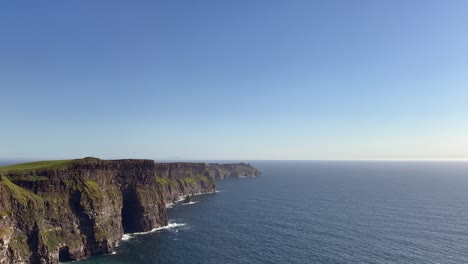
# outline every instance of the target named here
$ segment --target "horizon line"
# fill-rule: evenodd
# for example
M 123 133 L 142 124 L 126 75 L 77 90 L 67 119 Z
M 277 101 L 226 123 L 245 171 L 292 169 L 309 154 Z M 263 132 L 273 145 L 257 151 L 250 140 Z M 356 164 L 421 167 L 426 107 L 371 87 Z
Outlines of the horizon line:
M 341 162 L 468 162 L 468 158 L 413 158 L 403 159 L 399 158 L 379 159 L 371 159 L 373 158 L 365 159 L 237 159 L 189 159 L 191 158 L 185 159 L 179 158 L 173 159 L 167 158 L 163 159 L 145 158 L 103 158 L 95 157 L 104 160 L 134 159 L 144 159 L 153 160 L 156 162 L 165 162 L 170 161 L 174 162 L 207 161 L 273 161 L 315 161 L 334 162 L 332 161 Z M 82 158 L 10 158 L 0 157 L 0 161 L 13 161 L 28 162 L 48 160 L 78 159 Z

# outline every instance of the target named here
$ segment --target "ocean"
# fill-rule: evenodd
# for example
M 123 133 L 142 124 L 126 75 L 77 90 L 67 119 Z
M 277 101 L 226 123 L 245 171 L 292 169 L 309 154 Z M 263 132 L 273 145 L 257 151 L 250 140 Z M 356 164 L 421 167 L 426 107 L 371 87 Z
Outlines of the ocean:
M 190 205 L 178 204 L 169 209 L 170 226 L 151 233 L 127 235 L 113 255 L 95 257 L 77 262 L 81 264 L 104 263 L 178 264 L 187 263 L 193 264 L 224 263 L 240 264 L 267 263 L 307 264 L 312 263 L 425 263 L 468 263 L 468 162 L 394 162 L 263 161 L 251 163 L 262 171 L 263 175 L 255 178 L 231 179 L 217 182 L 218 193 L 196 196 Z

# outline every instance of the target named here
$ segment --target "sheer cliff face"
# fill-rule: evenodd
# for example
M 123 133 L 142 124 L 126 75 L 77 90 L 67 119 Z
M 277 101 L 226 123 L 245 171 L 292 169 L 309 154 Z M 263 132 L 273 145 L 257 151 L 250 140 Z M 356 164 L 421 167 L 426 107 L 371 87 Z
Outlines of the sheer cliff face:
M 261 172 L 249 164 L 243 163 L 221 164 L 214 163 L 210 164 L 200 163 L 155 163 L 155 170 L 157 181 L 161 184 L 163 191 L 166 203 L 174 203 L 187 195 L 191 195 L 203 193 L 215 192 L 215 180 L 218 180 L 227 178 L 250 177 L 259 176 Z
M 260 172 L 248 164 L 156 163 L 151 160 L 121 160 L 109 161 L 92 158 L 67 161 L 66 162 L 40 169 L 20 169 L 10 170 L 0 167 L 0 263 L 57 263 L 61 261 L 78 260 L 92 255 L 109 254 L 119 241 L 124 233 L 143 232 L 168 224 L 166 203 L 173 203 L 184 196 L 215 191 L 215 179 L 222 179 L 230 177 L 257 176 Z
M 217 180 L 221 180 L 227 178 L 251 177 L 259 176 L 261 173 L 259 170 L 247 163 L 235 163 L 223 164 L 215 163 L 207 164 L 207 169 L 209 173 L 213 177 Z
M 155 168 L 157 180 L 162 185 L 165 201 L 168 203 L 174 203 L 186 195 L 190 195 L 213 192 L 215 191 L 215 180 L 213 176 L 209 174 L 206 164 L 202 163 L 156 163 Z
M 59 259 L 63 261 L 79 259 L 89 256 L 110 253 L 124 233 L 147 231 L 160 226 L 167 225 L 167 216 L 161 185 L 156 181 L 154 161 L 150 160 L 130 160 L 108 161 L 96 159 L 83 159 L 71 163 L 61 168 L 22 172 L 10 172 L 3 176 L 0 182 L 0 263 L 58 263 Z

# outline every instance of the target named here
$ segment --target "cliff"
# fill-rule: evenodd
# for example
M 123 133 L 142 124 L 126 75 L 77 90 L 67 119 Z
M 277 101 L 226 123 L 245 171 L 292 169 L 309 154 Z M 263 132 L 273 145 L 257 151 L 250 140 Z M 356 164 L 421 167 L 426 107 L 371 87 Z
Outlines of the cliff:
M 88 256 L 110 253 L 120 240 L 124 233 L 147 231 L 160 226 L 167 225 L 167 216 L 161 188 L 155 178 L 154 162 L 150 160 L 129 160 L 107 161 L 91 158 L 72 160 L 44 168 L 2 171 L 0 185 L 0 210 L 1 214 L 0 227 L 0 263 L 57 263 L 61 261 L 81 259 Z
M 227 178 L 252 177 L 261 175 L 260 171 L 249 164 L 243 163 L 234 163 L 226 164 L 212 163 L 208 164 L 204 163 L 186 163 L 178 162 L 176 163 L 155 163 L 155 168 L 157 179 L 157 181 L 162 185 L 165 201 L 169 204 L 179 201 L 187 195 L 191 195 L 203 193 L 215 192 L 215 181 Z
M 262 175 L 260 171 L 248 163 L 233 163 L 223 164 L 215 163 L 207 164 L 207 169 L 209 173 L 213 177 L 217 180 L 221 180 L 227 178 L 251 177 Z
M 215 192 L 215 179 L 208 171 L 205 163 L 155 163 L 156 179 L 163 189 L 163 193 L 166 203 L 170 204 L 179 201 L 183 196 L 204 193 Z
M 259 174 L 257 170 L 247 169 L 247 164 L 233 166 L 216 164 L 192 163 L 155 163 L 151 160 L 117 160 L 111 161 L 92 158 L 74 160 L 39 162 L 0 167 L 0 263 L 57 263 L 61 261 L 77 260 L 90 256 L 111 253 L 124 233 L 141 232 L 148 231 L 168 224 L 166 203 L 173 203 L 183 196 L 215 191 L 215 179 Z

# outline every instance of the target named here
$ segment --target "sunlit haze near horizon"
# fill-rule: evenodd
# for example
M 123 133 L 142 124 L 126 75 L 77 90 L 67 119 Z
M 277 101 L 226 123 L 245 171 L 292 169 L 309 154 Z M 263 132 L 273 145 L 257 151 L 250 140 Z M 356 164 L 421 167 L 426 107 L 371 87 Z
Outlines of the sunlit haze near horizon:
M 143 158 L 165 160 L 468 160 L 468 1 L 256 1 L 225 1 L 213 0 L 191 1 L 109 1 L 5 1 L 0 4 L 0 119 L 0 159 L 54 159 L 93 156 L 103 158 Z

